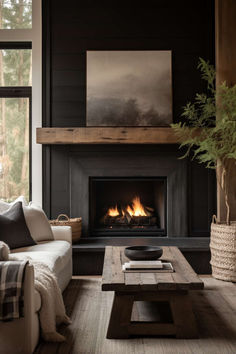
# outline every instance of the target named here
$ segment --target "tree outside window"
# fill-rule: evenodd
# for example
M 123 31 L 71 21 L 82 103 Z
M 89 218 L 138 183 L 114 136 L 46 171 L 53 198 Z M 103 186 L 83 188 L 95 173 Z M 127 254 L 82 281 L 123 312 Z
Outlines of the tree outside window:
M 30 123 L 31 101 L 32 69 L 32 62 L 31 49 L 24 49 L 27 47 L 31 48 L 31 44 L 17 43 L 17 49 L 11 48 L 11 43 L 1 43 L 0 58 L 0 198 L 7 201 L 11 201 L 20 195 L 24 195 L 28 200 L 30 193 L 30 166 L 29 162 L 30 144 Z M 26 4 L 32 2 L 23 0 L 6 1 L 0 0 L 0 28 L 27 28 L 32 22 L 32 14 Z
M 0 16 L 1 18 L 0 29 L 27 29 L 32 28 L 32 0 L 0 0 Z

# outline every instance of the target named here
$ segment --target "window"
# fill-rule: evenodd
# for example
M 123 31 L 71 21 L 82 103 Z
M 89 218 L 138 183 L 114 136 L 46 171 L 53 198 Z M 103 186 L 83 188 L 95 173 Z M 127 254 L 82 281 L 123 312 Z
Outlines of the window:
M 29 152 L 30 150 L 29 136 L 30 114 L 30 97 L 0 97 L 0 108 L 1 112 L 0 117 L 0 151 L 1 149 L 0 158 L 0 198 L 6 201 L 12 201 L 20 195 L 24 195 L 29 201 L 30 189 Z
M 32 69 L 32 56 L 31 43 L 18 42 L 18 43 L 5 42 L 1 44 L 0 53 L 0 198 L 8 202 L 13 200 L 20 195 L 24 195 L 29 201 L 30 197 L 30 151 L 31 101 Z M 6 1 L 10 8 L 10 1 Z M 16 5 L 16 1 L 14 1 L 14 6 Z
M 32 0 L 0 0 L 0 29 L 27 29 L 32 28 Z
M 31 49 L 0 49 L 0 57 L 1 73 L 2 71 L 0 86 L 32 86 L 32 56 Z M 23 47 L 26 46 L 31 47 L 31 43 L 26 43 L 25 46 L 22 42 L 21 46 Z M 6 46 L 6 44 L 3 45 Z
M 0 0 L 0 199 L 11 200 L 20 194 L 24 194 L 28 198 L 40 205 L 42 204 L 42 146 L 36 143 L 36 128 L 42 126 L 42 25 L 42 4 L 41 0 Z M 32 183 L 32 192 L 30 187 Z

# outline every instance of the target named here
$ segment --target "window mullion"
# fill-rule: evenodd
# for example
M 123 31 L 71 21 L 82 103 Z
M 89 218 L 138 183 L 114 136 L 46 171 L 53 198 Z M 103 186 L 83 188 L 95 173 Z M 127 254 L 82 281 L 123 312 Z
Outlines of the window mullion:
M 32 49 L 32 42 L 26 42 L 22 41 L 18 42 L 5 42 L 0 41 L 0 49 Z M 1 31 L 0 33 L 1 35 Z
M 1 41 L 4 42 L 31 42 L 32 40 L 33 34 L 33 30 L 31 29 L 0 29 L 0 33 Z
M 15 86 L 7 87 L 3 86 L 5 87 L 0 87 L 0 97 L 31 97 L 32 93 L 32 87 L 25 87 L 27 86 L 19 87 Z

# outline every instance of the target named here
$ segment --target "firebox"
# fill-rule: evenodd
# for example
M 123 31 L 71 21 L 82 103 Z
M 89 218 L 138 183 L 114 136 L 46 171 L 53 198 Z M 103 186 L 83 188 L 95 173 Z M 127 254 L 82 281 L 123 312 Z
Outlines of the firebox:
M 89 208 L 90 232 L 92 235 L 103 236 L 166 236 L 166 232 L 167 188 L 167 177 L 150 177 L 146 178 L 142 177 L 121 177 L 117 178 L 113 177 L 90 177 L 89 199 Z

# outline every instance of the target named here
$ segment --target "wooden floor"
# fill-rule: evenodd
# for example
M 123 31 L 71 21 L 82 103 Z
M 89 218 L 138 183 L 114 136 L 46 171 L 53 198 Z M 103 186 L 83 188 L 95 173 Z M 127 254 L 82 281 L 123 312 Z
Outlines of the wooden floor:
M 67 341 L 61 344 L 41 343 L 36 350 L 36 354 L 52 354 L 56 353 L 61 354 L 86 354 L 90 353 L 99 354 L 169 354 L 236 354 L 236 284 L 229 283 L 216 280 L 208 276 L 202 276 L 205 286 L 205 290 L 194 291 L 191 295 L 200 335 L 200 339 L 188 340 L 183 340 L 172 338 L 135 338 L 124 340 L 110 340 L 106 339 L 106 333 L 110 311 L 113 295 L 111 292 L 101 292 L 101 278 L 97 277 L 82 277 L 72 280 L 64 294 L 64 298 L 68 315 L 71 317 L 72 323 L 69 327 L 61 327 L 60 332 L 66 336 Z

